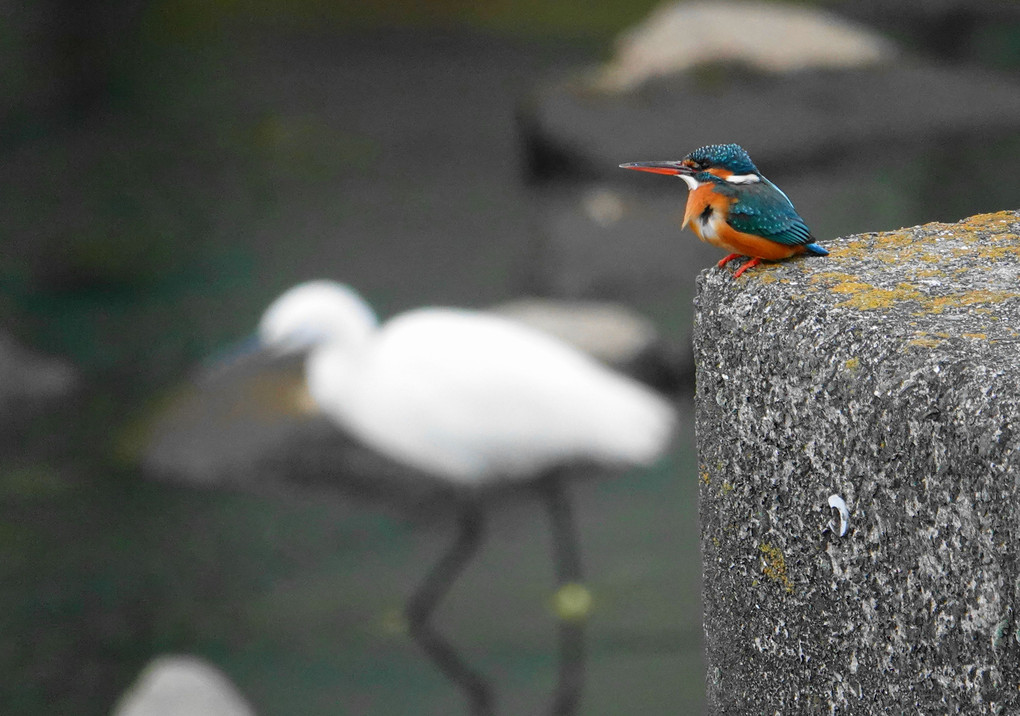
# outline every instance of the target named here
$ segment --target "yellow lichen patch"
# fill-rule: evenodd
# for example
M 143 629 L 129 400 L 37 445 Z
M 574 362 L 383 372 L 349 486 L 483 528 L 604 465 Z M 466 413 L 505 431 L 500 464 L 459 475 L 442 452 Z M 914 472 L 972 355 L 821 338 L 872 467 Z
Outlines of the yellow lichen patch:
M 976 250 L 977 255 L 992 261 L 1000 260 L 1007 257 L 1020 258 L 1020 245 L 1014 244 L 1013 245 L 995 246 L 984 246 Z
M 1020 242 L 1014 234 L 1000 234 L 998 235 L 983 235 L 982 241 L 995 241 L 996 245 L 983 244 L 979 246 L 953 247 L 952 254 L 957 257 L 970 256 L 978 256 L 995 262 L 1004 258 L 1020 258 Z M 962 237 L 970 243 L 974 243 L 978 240 L 973 233 Z
M 878 235 L 875 242 L 875 248 L 886 249 L 901 248 L 908 247 L 915 243 L 916 239 L 911 231 L 890 231 Z
M 832 286 L 830 290 L 835 293 L 856 293 L 868 290 L 875 288 L 872 285 L 864 282 L 854 281 L 849 281 Z
M 814 274 L 809 279 L 811 283 L 830 282 L 837 282 L 856 281 L 858 276 L 843 272 L 826 271 Z
M 859 310 L 875 310 L 888 308 L 899 301 L 914 300 L 922 300 L 922 294 L 908 284 L 901 284 L 894 289 L 884 289 L 871 286 L 866 284 L 867 288 L 856 291 L 852 297 L 837 305 L 841 307 L 855 308 Z
M 910 340 L 905 344 L 908 346 L 913 346 L 929 348 L 934 348 L 940 345 L 941 341 L 934 338 L 918 338 Z
M 722 495 L 731 493 L 734 489 L 732 485 L 729 481 L 724 481 L 721 488 L 720 493 Z
M 984 214 L 978 214 L 970 217 L 959 225 L 964 228 L 969 232 L 982 231 L 994 233 L 1006 233 L 1002 230 L 1017 220 L 1014 213 L 1010 211 L 1001 211 L 997 212 Z M 998 232 L 994 231 L 998 228 Z
M 710 477 L 708 471 L 702 471 L 700 474 L 700 478 L 703 484 L 708 485 L 710 484 Z
M 901 283 L 894 289 L 882 289 L 862 281 L 856 276 L 847 273 L 837 272 L 821 272 L 811 277 L 810 282 L 815 283 L 823 283 L 830 292 L 842 294 L 851 294 L 851 298 L 837 305 L 844 307 L 856 308 L 860 310 L 870 310 L 886 308 L 898 301 L 907 300 L 920 300 L 924 297 L 911 284 Z
M 961 337 L 978 340 L 983 340 L 987 339 L 987 334 L 983 333 L 963 333 Z
M 857 357 L 853 357 L 845 361 L 845 366 L 848 371 L 852 372 L 856 372 L 859 367 L 860 363 L 860 359 Z
M 934 245 L 947 239 L 958 244 L 950 250 L 958 255 L 973 252 L 991 260 L 1010 255 L 1020 255 L 1020 247 L 1000 246 L 987 246 L 988 242 L 1017 244 L 1020 239 L 1008 231 L 1010 224 L 1016 221 L 1016 214 L 1007 211 L 990 214 L 978 215 L 958 224 L 931 223 L 912 229 L 902 229 L 883 233 L 863 235 L 834 248 L 831 252 L 837 258 L 867 258 L 885 263 L 938 263 L 946 259 L 945 253 L 931 251 Z M 962 248 L 959 244 L 969 245 Z
M 941 277 L 945 276 L 945 271 L 938 268 L 930 268 L 928 269 L 921 269 L 914 272 L 914 277 L 918 278 Z
M 855 239 L 845 243 L 841 246 L 833 248 L 830 253 L 836 256 L 840 256 L 845 254 L 850 255 L 857 255 L 871 249 L 871 242 L 863 239 Z
M 769 543 L 763 543 L 758 547 L 761 553 L 762 565 L 762 572 L 770 579 L 781 584 L 788 593 L 793 593 L 793 586 L 789 579 L 784 555 L 781 549 Z
M 895 257 L 898 263 L 906 263 L 908 262 L 940 265 L 946 258 L 938 253 L 929 251 L 924 245 L 917 245 L 907 249 L 903 250 L 897 253 Z
M 958 294 L 931 298 L 923 302 L 924 310 L 931 313 L 941 313 L 947 308 L 965 306 L 986 303 L 998 303 L 1008 299 L 1020 297 L 1020 293 L 1001 291 L 991 291 L 979 289 Z

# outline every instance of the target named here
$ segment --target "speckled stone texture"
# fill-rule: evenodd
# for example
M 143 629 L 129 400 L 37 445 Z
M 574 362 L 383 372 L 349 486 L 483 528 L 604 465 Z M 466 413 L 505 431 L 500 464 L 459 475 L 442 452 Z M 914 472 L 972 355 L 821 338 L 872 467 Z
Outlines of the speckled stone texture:
M 978 215 L 957 224 L 938 224 L 823 241 L 832 255 L 756 267 L 735 281 L 730 278 L 738 263 L 701 273 L 696 314 L 697 412 L 709 704 L 711 714 L 1020 713 L 1020 551 L 1017 496 L 1020 478 L 1020 211 Z M 849 531 L 839 538 L 827 499 L 834 494 L 844 498 L 850 513 Z

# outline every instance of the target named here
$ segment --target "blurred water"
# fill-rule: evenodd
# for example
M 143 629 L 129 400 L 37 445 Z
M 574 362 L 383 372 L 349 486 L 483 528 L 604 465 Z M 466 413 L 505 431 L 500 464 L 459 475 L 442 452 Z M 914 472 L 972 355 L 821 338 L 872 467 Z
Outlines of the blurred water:
M 193 363 L 248 331 L 271 296 L 298 280 L 325 275 L 356 283 L 384 315 L 421 303 L 483 305 L 519 294 L 531 255 L 532 212 L 520 180 L 513 116 L 518 100 L 546 73 L 592 60 L 591 49 L 457 34 L 373 33 L 350 36 L 234 38 L 218 46 L 141 60 L 136 72 L 149 77 L 126 102 L 69 129 L 23 141 L 2 174 L 0 198 L 16 249 L 1 270 L 4 312 L 33 344 L 76 359 L 88 385 L 64 411 L 13 425 L 0 469 L 0 629 L 9 637 L 0 648 L 0 699 L 4 713 L 104 713 L 150 655 L 166 651 L 201 653 L 221 667 L 264 714 L 450 714 L 462 709 L 462 700 L 398 627 L 403 600 L 452 535 L 444 520 L 417 524 L 353 499 L 270 498 L 144 482 L 134 464 L 146 418 Z M 689 421 L 669 462 L 652 471 L 574 487 L 586 567 L 595 600 L 584 714 L 697 711 L 703 699 L 694 460 Z M 519 501 L 499 508 L 482 552 L 441 607 L 437 623 L 494 681 L 505 713 L 540 713 L 555 680 L 547 515 L 535 502 Z M 659 296 L 657 319 L 670 322 L 669 299 Z

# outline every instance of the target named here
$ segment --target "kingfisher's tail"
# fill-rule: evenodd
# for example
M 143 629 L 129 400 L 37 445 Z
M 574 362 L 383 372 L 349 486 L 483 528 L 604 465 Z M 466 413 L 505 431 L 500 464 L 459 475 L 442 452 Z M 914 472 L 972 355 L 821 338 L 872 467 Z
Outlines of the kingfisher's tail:
M 805 251 L 814 255 L 822 256 L 826 256 L 830 253 L 826 249 L 818 244 L 814 243 L 804 244 Z

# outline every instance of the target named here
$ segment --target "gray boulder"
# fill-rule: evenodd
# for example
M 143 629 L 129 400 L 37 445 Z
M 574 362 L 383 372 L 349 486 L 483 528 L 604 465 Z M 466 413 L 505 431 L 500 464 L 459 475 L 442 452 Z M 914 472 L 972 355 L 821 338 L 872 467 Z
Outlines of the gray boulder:
M 75 389 L 79 379 L 77 371 L 66 360 L 41 354 L 24 346 L 7 333 L 0 332 L 0 413 L 11 415 L 27 407 L 39 406 L 67 396 Z

